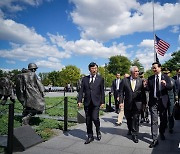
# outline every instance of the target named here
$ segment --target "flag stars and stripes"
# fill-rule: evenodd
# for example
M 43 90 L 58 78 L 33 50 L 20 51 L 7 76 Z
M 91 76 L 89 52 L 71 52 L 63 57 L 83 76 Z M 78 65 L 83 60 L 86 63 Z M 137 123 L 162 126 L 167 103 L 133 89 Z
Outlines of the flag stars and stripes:
M 159 55 L 164 56 L 164 55 L 170 46 L 169 44 L 161 39 L 155 35 L 155 45 L 156 51 Z

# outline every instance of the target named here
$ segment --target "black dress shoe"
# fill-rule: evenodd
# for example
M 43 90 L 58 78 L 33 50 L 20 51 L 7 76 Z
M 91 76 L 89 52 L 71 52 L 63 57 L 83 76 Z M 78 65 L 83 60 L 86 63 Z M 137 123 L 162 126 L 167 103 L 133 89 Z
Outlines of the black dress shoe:
M 151 145 L 150 143 L 149 148 L 151 148 L 155 147 L 159 144 L 158 140 L 153 140 L 153 142 L 151 142 Z
M 132 135 L 132 132 L 129 130 L 127 134 L 128 135 Z
M 101 133 L 99 131 L 97 134 L 97 140 L 99 140 L 100 142 L 101 138 Z
M 138 143 L 139 140 L 138 139 L 136 135 L 132 135 L 132 141 L 133 139 L 134 143 Z
M 94 138 L 92 137 L 88 137 L 85 142 L 84 144 L 88 144 L 93 141 L 94 141 Z
M 142 118 L 140 121 L 140 123 L 144 123 L 146 121 Z
M 150 121 L 147 117 L 146 122 L 147 123 L 151 122 Z
M 117 126 L 121 126 L 122 125 L 121 121 L 120 123 L 116 122 L 115 125 Z
M 164 134 L 160 134 L 160 136 L 161 140 L 165 140 L 165 138 Z

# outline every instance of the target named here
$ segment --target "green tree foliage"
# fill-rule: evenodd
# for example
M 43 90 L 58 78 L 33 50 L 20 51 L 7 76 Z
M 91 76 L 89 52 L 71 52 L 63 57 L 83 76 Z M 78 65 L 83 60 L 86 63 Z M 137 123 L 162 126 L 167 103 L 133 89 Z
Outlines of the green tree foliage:
M 105 67 L 99 67 L 98 71 L 100 75 L 104 78 L 105 83 L 105 87 L 111 87 L 112 81 L 113 81 L 115 77 L 114 74 L 108 72 L 107 67 L 106 69 L 106 65 Z
M 80 69 L 75 66 L 71 65 L 69 65 L 67 66 L 60 71 L 59 76 L 60 82 L 61 84 L 59 85 L 63 86 L 67 86 L 65 85 L 69 83 L 74 86 L 77 84 L 78 78 L 79 80 L 81 76 L 80 71 Z
M 139 71 L 144 72 L 144 68 L 142 64 L 140 63 L 138 58 L 134 59 L 131 65 L 133 66 L 137 66 L 139 69 Z
M 149 70 L 147 70 L 144 74 L 144 78 L 146 78 L 146 79 L 150 76 L 154 74 L 150 68 Z
M 131 64 L 130 60 L 126 57 L 125 56 L 117 55 L 118 56 L 113 56 L 109 58 L 109 63 L 107 68 L 109 72 L 110 73 L 114 74 L 115 76 L 117 72 L 121 74 L 122 75 L 126 74 L 124 73 L 129 73 L 129 69 L 131 65 Z
M 165 62 L 162 66 L 162 67 L 167 68 L 171 71 L 175 71 L 176 69 L 180 68 L 180 49 L 179 51 L 172 53 L 171 57 L 172 55 L 172 58 Z
M 2 72 L 4 71 L 0 69 L 0 77 L 4 77 L 3 76 L 4 73 Z
M 59 78 L 59 72 L 57 71 L 52 71 L 54 72 L 50 72 L 48 75 L 48 79 L 50 80 L 50 84 L 51 82 L 53 86 L 59 86 L 58 82 Z
M 50 73 L 39 73 L 39 77 L 41 78 L 41 81 L 44 86 L 52 85 L 52 83 L 50 79 L 48 78 L 48 74 Z

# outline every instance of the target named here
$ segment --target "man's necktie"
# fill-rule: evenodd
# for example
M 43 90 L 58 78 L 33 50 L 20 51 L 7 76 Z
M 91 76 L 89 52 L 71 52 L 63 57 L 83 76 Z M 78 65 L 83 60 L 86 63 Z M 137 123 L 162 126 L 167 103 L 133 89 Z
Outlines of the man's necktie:
M 91 76 L 91 80 L 89 84 L 90 86 L 90 88 L 91 90 L 94 82 L 93 81 L 94 76 Z
M 159 76 L 157 74 L 156 79 L 156 97 L 159 98 L 160 96 L 159 83 Z
M 131 87 L 134 92 L 135 86 L 135 80 L 133 78 L 131 82 Z

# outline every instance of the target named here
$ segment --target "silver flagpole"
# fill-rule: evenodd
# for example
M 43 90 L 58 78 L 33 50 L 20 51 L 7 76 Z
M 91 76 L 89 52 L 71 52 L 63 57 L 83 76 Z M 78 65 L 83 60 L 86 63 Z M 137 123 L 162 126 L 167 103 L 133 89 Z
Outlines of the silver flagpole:
M 153 12 L 153 31 L 154 45 L 154 62 L 156 62 L 156 55 L 155 42 L 155 28 L 154 15 L 154 0 L 152 0 Z

